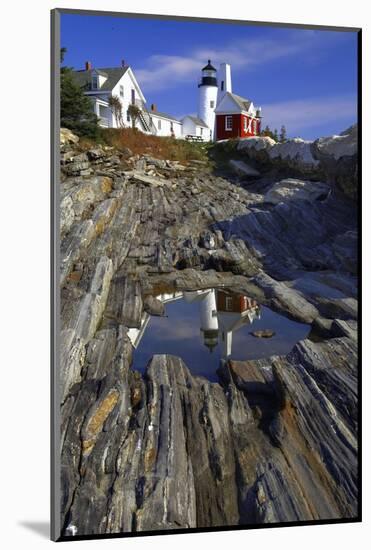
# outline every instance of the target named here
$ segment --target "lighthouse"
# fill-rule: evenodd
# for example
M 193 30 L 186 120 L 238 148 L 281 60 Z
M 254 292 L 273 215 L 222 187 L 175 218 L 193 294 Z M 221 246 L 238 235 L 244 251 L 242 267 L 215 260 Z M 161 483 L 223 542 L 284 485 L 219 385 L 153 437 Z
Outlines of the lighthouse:
M 215 114 L 215 110 L 218 92 L 218 87 L 216 75 L 216 69 L 211 65 L 211 61 L 209 59 L 207 65 L 202 70 L 202 74 L 200 82 L 198 86 L 199 88 L 199 96 L 198 117 L 207 125 L 210 130 L 210 139 L 214 140 Z

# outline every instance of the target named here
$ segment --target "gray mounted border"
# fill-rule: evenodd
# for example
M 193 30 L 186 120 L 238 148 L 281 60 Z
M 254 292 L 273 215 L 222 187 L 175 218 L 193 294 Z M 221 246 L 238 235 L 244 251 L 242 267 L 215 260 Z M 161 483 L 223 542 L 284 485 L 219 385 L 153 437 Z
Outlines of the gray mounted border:
M 50 529 L 51 539 L 55 541 L 60 537 L 60 398 L 59 369 L 60 347 L 60 303 L 59 282 L 60 248 L 59 225 L 60 211 L 59 207 L 60 171 L 59 131 L 60 127 L 60 73 L 59 69 L 60 61 L 60 10 L 52 10 L 51 15 L 51 236 L 51 341 L 51 418 L 50 422 L 51 430 L 51 488 L 50 499 L 51 503 L 50 518 Z

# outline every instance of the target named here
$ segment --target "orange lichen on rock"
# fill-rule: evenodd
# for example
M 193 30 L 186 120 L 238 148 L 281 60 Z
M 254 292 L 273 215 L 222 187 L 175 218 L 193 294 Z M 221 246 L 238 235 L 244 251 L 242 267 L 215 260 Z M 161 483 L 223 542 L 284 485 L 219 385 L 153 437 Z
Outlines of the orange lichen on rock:
M 115 406 L 119 398 L 119 392 L 116 390 L 112 390 L 102 401 L 98 406 L 88 422 L 85 432 L 86 436 L 83 440 L 82 447 L 84 454 L 90 452 L 94 446 L 97 435 L 102 429 L 104 423 Z
M 107 176 L 103 176 L 100 183 L 101 191 L 104 193 L 110 193 L 112 190 L 112 180 L 111 178 Z

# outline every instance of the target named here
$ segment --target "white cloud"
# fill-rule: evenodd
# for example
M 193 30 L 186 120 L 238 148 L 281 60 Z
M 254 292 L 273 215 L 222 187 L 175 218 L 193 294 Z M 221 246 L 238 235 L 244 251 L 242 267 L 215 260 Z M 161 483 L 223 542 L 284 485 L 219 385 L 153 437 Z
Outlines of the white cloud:
M 314 40 L 315 31 L 295 31 L 287 32 L 284 38 L 272 39 L 259 39 L 239 41 L 235 43 L 228 44 L 222 48 L 194 47 L 187 56 L 161 55 L 152 55 L 147 59 L 146 66 L 135 71 L 138 80 L 144 89 L 152 91 L 173 87 L 183 82 L 187 82 L 191 79 L 196 80 L 200 74 L 200 68 L 209 58 L 217 66 L 222 62 L 229 62 L 235 70 L 242 68 L 246 71 L 250 70 L 257 66 L 261 66 L 265 63 L 296 55 L 307 53 L 314 54 L 316 50 L 325 51 L 324 44 L 327 40 L 327 36 L 318 34 Z M 336 40 L 341 39 L 341 35 L 333 38 L 332 43 L 335 44 Z
M 278 129 L 284 124 L 290 136 L 297 135 L 304 130 L 325 124 L 346 121 L 353 118 L 356 122 L 357 112 L 357 98 L 353 95 L 345 96 L 318 98 L 280 102 L 264 105 L 263 113 L 263 126 L 268 125 L 273 129 Z
M 180 83 L 189 79 L 190 75 L 195 74 L 200 68 L 199 61 L 195 59 L 178 56 L 154 55 L 148 59 L 148 65 L 154 68 L 148 69 L 136 69 L 135 73 L 139 83 L 144 89 L 157 90 L 167 88 Z

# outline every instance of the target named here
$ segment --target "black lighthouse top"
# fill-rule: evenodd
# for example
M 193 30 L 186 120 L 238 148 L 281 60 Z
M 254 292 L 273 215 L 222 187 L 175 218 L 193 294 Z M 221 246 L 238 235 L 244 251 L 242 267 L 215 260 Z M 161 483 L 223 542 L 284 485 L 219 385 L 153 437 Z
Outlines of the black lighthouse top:
M 202 69 L 202 77 L 199 86 L 213 86 L 217 87 L 216 70 L 211 64 L 211 60 L 208 60 L 208 64 Z

